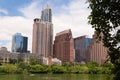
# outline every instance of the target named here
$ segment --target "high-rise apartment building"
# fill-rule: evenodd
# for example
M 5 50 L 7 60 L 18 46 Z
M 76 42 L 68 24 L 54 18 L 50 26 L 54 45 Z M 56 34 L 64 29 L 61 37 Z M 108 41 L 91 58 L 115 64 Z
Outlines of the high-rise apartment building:
M 107 58 L 107 55 L 108 51 L 107 53 L 108 50 L 105 46 L 104 48 L 104 43 L 102 41 L 98 41 L 96 38 L 97 34 L 96 36 L 96 32 L 93 36 L 93 37 L 88 48 L 87 53 L 87 62 L 94 61 L 92 62 L 96 62 L 101 65 L 102 64 L 105 62 L 106 62 Z M 102 34 L 101 33 L 101 35 L 102 35 Z
M 70 29 L 69 29 L 67 30 L 66 30 L 56 34 L 55 40 L 54 43 L 54 48 L 53 53 L 54 57 L 60 59 L 63 63 L 66 62 L 73 62 L 74 60 L 74 39 L 72 37 L 72 33 Z
M 27 52 L 27 50 L 28 38 L 21 35 L 21 33 L 17 33 L 13 36 L 12 41 L 12 52 L 14 52 L 17 53 L 15 52 L 22 53 Z
M 48 5 L 44 7 L 41 13 L 42 13 L 41 16 L 41 20 L 45 22 L 52 22 L 52 11 L 50 7 L 50 5 Z
M 86 63 L 86 59 L 87 49 L 90 43 L 91 39 L 86 36 L 80 36 L 82 37 L 78 37 L 74 39 L 74 43 L 75 53 L 75 62 L 78 62 L 83 63 L 81 62 Z
M 43 8 L 42 12 L 41 19 L 38 18 L 34 19 L 33 30 L 33 37 L 32 52 L 34 54 L 38 54 L 44 57 L 48 57 L 53 55 L 53 29 L 52 18 L 51 13 L 52 15 L 51 9 L 48 5 L 47 7 Z

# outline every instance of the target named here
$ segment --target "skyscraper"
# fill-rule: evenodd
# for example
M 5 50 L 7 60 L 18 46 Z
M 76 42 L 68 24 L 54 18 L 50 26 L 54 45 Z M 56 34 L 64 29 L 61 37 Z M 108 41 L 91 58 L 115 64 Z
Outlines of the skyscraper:
M 28 37 L 23 37 L 23 51 L 21 52 L 28 52 L 27 49 L 28 41 Z
M 34 54 L 38 54 L 44 57 L 48 57 L 53 55 L 53 45 L 52 47 L 53 43 L 53 25 L 51 21 L 52 21 L 51 18 L 52 17 L 51 14 L 51 8 L 47 6 L 48 7 L 45 7 L 42 11 L 41 19 L 38 18 L 34 19 L 33 30 L 33 37 L 32 52 Z
M 67 30 L 66 30 L 56 34 L 55 40 L 54 43 L 54 48 L 53 53 L 54 57 L 60 59 L 63 63 L 66 62 L 73 62 L 74 60 L 74 39 L 72 37 L 72 33 L 70 29 L 69 29 Z
M 41 16 L 41 20 L 45 22 L 52 22 L 52 11 L 50 7 L 50 5 L 48 5 L 44 7 L 41 13 L 42 13 Z
M 93 36 L 93 37 L 88 48 L 87 53 L 87 62 L 90 62 L 91 61 L 99 63 L 100 65 L 104 63 L 105 61 L 106 63 L 107 57 L 107 53 L 108 49 L 105 47 L 103 42 L 102 41 L 98 41 L 96 38 L 97 34 L 96 36 L 96 32 Z M 102 34 L 101 33 L 101 35 L 102 35 Z
M 13 36 L 12 41 L 12 52 L 16 52 L 15 53 L 17 52 L 22 53 L 27 52 L 27 46 L 28 38 L 21 35 L 21 33 L 17 33 Z
M 74 39 L 74 43 L 75 53 L 75 62 L 86 62 L 86 59 L 87 49 L 90 43 L 91 39 L 86 36 L 80 36 L 82 37 L 78 37 Z

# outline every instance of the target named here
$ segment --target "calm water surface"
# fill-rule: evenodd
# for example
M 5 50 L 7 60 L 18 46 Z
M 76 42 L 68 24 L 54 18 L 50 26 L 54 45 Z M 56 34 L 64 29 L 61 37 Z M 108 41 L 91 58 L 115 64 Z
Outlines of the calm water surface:
M 30 75 L 24 75 L 16 74 L 18 75 L 14 74 L 11 74 L 7 75 L 0 75 L 0 80 L 112 80 L 110 78 L 111 76 L 110 75 L 100 74 L 91 75 L 87 74 L 38 74 L 32 75 L 34 74 Z

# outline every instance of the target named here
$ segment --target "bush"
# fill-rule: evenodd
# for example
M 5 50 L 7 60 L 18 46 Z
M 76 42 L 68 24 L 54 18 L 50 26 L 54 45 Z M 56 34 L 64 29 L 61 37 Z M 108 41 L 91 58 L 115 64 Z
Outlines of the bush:
M 34 73 L 68 73 L 83 74 L 89 74 L 87 73 L 94 74 L 103 74 L 101 73 L 106 74 L 110 74 L 111 72 L 111 70 L 114 66 L 110 64 L 107 63 L 101 66 L 100 66 L 95 62 L 91 62 L 86 65 L 82 65 L 76 64 L 77 65 L 72 65 L 68 63 L 66 63 L 63 65 L 54 65 L 56 64 L 51 65 L 47 66 L 49 65 L 39 64 L 35 64 L 33 65 L 32 63 L 32 65 L 21 62 L 17 63 L 19 64 L 2 64 L 0 67 L 0 72 L 3 73 L 19 73 L 28 74 L 29 72 Z
M 51 66 L 52 70 L 52 73 L 65 73 L 66 71 L 66 70 L 63 66 L 59 65 L 53 65 Z
M 19 62 L 17 65 L 17 67 L 23 69 L 24 70 L 25 69 L 29 70 L 30 69 L 30 65 L 26 63 L 22 62 Z
M 36 65 L 31 65 L 31 67 L 30 72 L 33 73 L 44 73 L 45 72 L 44 69 L 46 69 L 42 66 L 38 64 Z
M 2 64 L 4 65 L 0 66 L 0 72 L 5 73 L 15 73 L 17 69 L 17 66 L 12 64 Z

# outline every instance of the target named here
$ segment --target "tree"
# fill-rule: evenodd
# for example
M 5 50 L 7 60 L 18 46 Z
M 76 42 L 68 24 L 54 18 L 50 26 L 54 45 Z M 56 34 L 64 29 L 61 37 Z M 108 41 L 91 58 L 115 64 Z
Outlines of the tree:
M 89 69 L 89 73 L 93 74 L 97 74 L 99 65 L 97 62 L 89 62 L 87 65 Z
M 89 19 L 89 23 L 92 25 L 93 29 L 94 27 L 98 36 L 97 38 L 100 40 L 102 40 L 104 44 L 104 46 L 108 48 L 108 55 L 109 53 L 110 60 L 115 66 L 115 75 L 118 75 L 113 79 L 118 80 L 120 79 L 120 0 L 88 0 L 89 5 L 89 9 L 90 7 L 92 11 L 91 12 L 90 16 L 88 17 Z M 103 35 L 101 36 L 100 34 L 102 33 Z
M 19 62 L 17 65 L 18 69 L 22 70 L 27 69 L 29 72 L 30 68 L 30 65 L 23 62 Z
M 37 64 L 35 65 L 31 65 L 31 67 L 30 72 L 35 73 L 44 73 L 45 68 L 41 65 Z
M 9 63 L 12 64 L 13 64 L 17 63 L 17 60 L 15 59 L 9 59 Z
M 34 65 L 38 64 L 38 63 L 37 59 L 34 58 L 30 58 L 30 65 Z
M 54 64 L 54 65 L 51 66 L 53 74 L 54 73 L 62 73 L 66 72 L 66 70 L 63 66 Z

